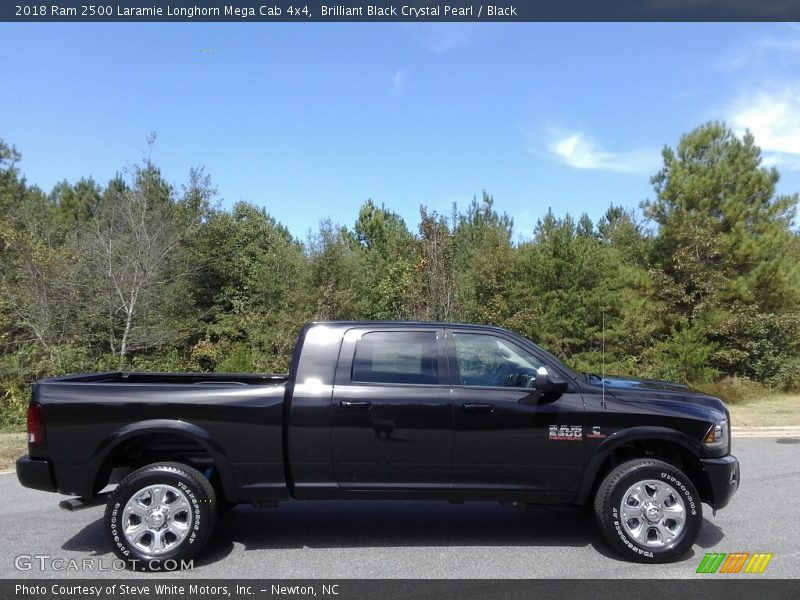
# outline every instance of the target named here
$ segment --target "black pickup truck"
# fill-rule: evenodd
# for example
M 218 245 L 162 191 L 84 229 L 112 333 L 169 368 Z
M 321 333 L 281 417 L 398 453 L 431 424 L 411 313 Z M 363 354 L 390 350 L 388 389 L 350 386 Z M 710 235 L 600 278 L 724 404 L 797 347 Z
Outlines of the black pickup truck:
M 269 507 L 289 499 L 352 499 L 495 500 L 516 505 L 593 505 L 600 528 L 611 545 L 631 560 L 656 563 L 679 557 L 692 546 L 702 522 L 702 502 L 716 510 L 725 507 L 739 486 L 739 463 L 730 453 L 730 417 L 722 401 L 677 384 L 579 374 L 536 345 L 504 329 L 472 325 L 400 322 L 327 322 L 302 327 L 288 375 L 103 373 L 50 378 L 36 383 L 28 415 L 29 454 L 17 461 L 18 480 L 26 487 L 78 496 L 61 504 L 73 510 L 106 501 L 105 528 L 115 553 L 136 568 L 157 568 L 166 561 L 187 560 L 200 551 L 212 532 L 219 509 L 243 502 Z

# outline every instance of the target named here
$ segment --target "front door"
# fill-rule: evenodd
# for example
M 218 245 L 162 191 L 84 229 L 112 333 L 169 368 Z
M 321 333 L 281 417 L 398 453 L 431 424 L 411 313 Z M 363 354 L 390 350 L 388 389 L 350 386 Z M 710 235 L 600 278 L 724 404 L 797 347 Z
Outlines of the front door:
M 387 329 L 354 329 L 346 332 L 339 360 L 332 399 L 331 444 L 335 472 L 340 486 L 351 489 L 448 489 L 452 473 L 453 431 L 453 409 L 451 401 L 443 330 L 437 328 Z
M 539 369 L 553 369 L 545 357 L 502 333 L 448 330 L 450 365 L 452 374 L 456 432 L 454 446 L 454 489 L 461 487 L 475 491 L 520 492 L 541 495 L 543 500 L 566 501 L 579 487 L 582 470 L 584 447 L 583 429 L 585 417 L 582 397 L 576 390 L 556 395 L 542 393 L 531 386 Z

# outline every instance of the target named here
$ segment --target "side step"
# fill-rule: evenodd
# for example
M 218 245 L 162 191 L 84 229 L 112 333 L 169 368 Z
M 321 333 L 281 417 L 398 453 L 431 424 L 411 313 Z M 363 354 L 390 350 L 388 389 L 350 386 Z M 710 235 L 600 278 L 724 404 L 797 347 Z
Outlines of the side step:
M 106 492 L 98 495 L 93 498 L 88 498 L 79 497 L 59 502 L 59 508 L 71 512 L 82 510 L 103 504 L 105 504 L 111 492 Z

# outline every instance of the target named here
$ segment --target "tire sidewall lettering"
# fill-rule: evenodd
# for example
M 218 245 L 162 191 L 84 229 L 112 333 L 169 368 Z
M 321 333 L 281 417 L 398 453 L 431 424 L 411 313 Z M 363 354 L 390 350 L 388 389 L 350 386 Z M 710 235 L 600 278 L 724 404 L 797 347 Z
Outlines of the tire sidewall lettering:
M 185 543 L 189 545 L 194 543 L 201 525 L 201 514 L 200 503 L 191 487 L 180 481 L 177 485 L 187 496 L 190 502 L 192 508 L 193 524 L 192 531 Z
M 685 486 L 683 482 L 668 473 L 662 471 L 660 474 L 661 478 L 680 490 L 679 491 L 686 497 L 687 504 L 692 516 L 697 516 L 697 506 L 693 497 L 689 489 Z
M 112 509 L 110 518 L 109 520 L 112 539 L 117 548 L 126 556 L 130 556 L 130 551 L 123 541 L 123 538 L 120 531 L 118 531 L 118 526 L 120 519 L 117 517 L 121 507 L 121 502 L 115 502 Z
M 617 508 L 612 506 L 612 512 L 613 524 L 617 534 L 622 542 L 626 546 L 632 551 L 638 554 L 652 558 L 653 554 L 652 552 L 639 547 L 629 540 L 622 529 Z

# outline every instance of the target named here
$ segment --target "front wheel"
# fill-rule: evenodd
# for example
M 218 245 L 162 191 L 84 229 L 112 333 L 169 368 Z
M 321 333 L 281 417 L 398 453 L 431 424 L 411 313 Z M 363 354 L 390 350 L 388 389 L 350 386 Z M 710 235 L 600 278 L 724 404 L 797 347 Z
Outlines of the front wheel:
M 702 522 L 702 509 L 696 488 L 685 474 L 677 468 L 665 462 L 653 459 L 638 459 L 621 464 L 608 474 L 597 489 L 594 506 L 599 527 L 609 543 L 626 558 L 640 562 L 656 563 L 669 561 L 686 553 L 694 543 Z
M 217 514 L 216 499 L 212 485 L 200 472 L 193 468 L 179 463 L 159 463 L 146 466 L 128 475 L 117 487 L 110 498 L 105 511 L 105 525 L 116 555 L 127 562 L 130 567 L 139 570 L 174 570 L 180 568 L 201 550 L 212 532 Z

